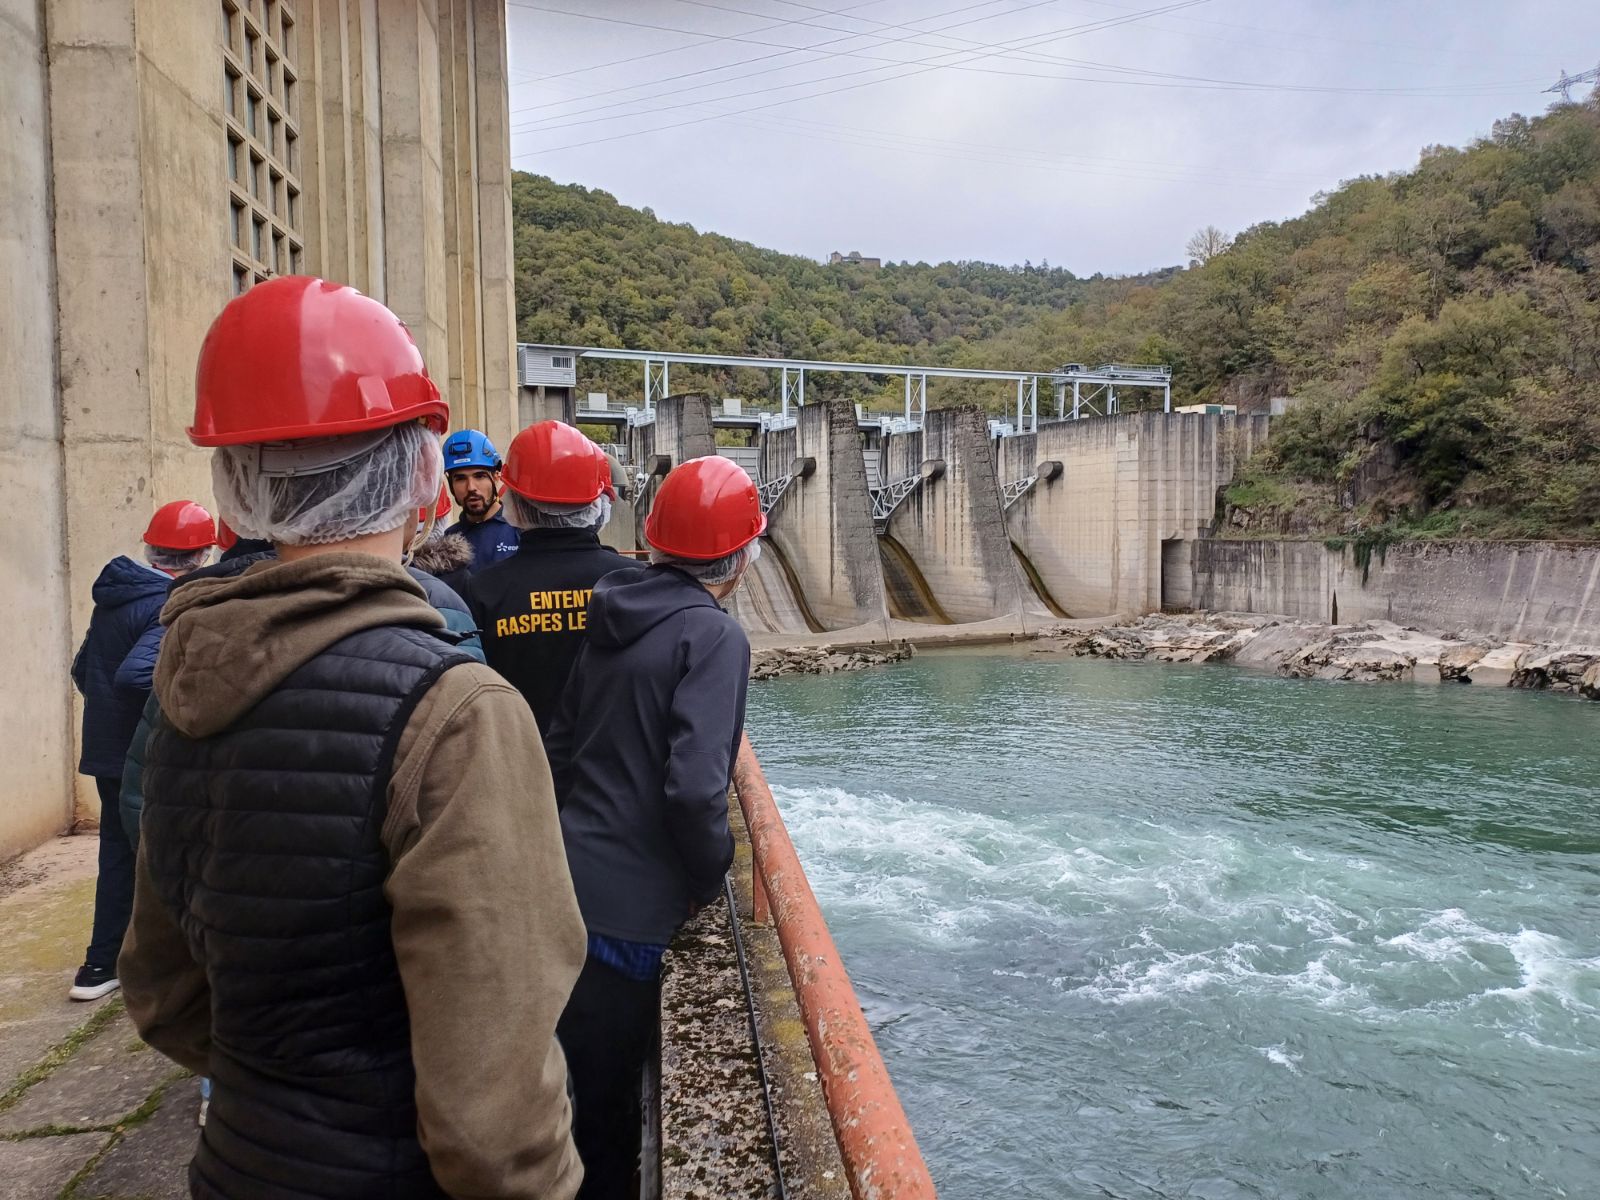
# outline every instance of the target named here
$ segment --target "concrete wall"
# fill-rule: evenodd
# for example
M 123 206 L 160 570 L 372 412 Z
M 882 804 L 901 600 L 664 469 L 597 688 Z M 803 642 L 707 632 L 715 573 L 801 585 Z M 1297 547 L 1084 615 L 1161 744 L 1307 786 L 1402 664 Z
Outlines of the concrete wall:
M 1267 438 L 1268 417 L 1149 413 L 1046 424 L 1035 434 L 1001 440 L 998 470 L 1002 484 L 1033 475 L 1041 462 L 1061 462 L 1062 474 L 1052 482 L 1040 481 L 1005 513 L 1011 541 L 1029 563 L 1056 609 L 1077 618 L 1156 609 L 1161 605 L 1162 545 L 1164 541 L 1201 537 L 1214 517 L 1217 488 L 1231 479 L 1236 466 Z
M 7 281 L 7 300 L 0 322 L 0 361 L 8 396 L 0 408 L 0 504 L 7 513 L 28 515 L 0 526 L 0 597 L 9 613 L 30 616 L 27 636 L 15 639 L 7 660 L 8 685 L 0 690 L 0 727 L 21 733 L 10 739 L 3 803 L 0 807 L 0 861 L 43 840 L 70 822 L 73 768 L 70 689 L 57 686 L 72 652 L 68 626 L 60 617 L 69 605 L 62 551 L 65 512 L 60 409 L 56 402 L 56 301 L 52 255 L 48 88 L 45 48 L 46 32 L 42 0 L 0 0 L 0 161 L 0 277 Z
M 1352 622 L 1379 618 L 1431 630 L 1521 640 L 1600 644 L 1600 548 L 1557 544 L 1448 541 L 1401 544 L 1371 558 L 1366 579 L 1352 549 L 1332 550 L 1318 541 L 1242 541 L 1206 539 L 1192 544 L 1192 608 L 1281 614 L 1306 620 Z
M 0 0 L 0 270 L 10 287 L 0 330 L 1 364 L 13 398 L 0 415 L 0 496 L 30 519 L 0 536 L 0 597 L 10 611 L 39 614 L 12 672 L 37 682 L 35 694 L 1 700 L 19 752 L 0 811 L 0 858 L 70 824 L 77 720 L 66 666 L 88 623 L 91 584 L 108 558 L 133 551 L 154 507 L 184 495 L 211 505 L 208 455 L 188 445 L 194 366 L 204 334 L 233 288 L 221 13 L 215 0 Z M 498 0 L 304 0 L 296 9 L 302 269 L 354 284 L 394 305 L 409 321 L 460 423 L 481 426 L 503 441 L 517 428 L 504 11 Z M 97 811 L 92 788 L 76 780 L 81 813 Z
M 859 432 L 853 404 L 831 402 L 801 407 L 795 429 L 770 432 L 762 442 L 761 478 L 768 481 L 792 473 L 796 459 L 807 458 L 816 464 L 810 477 L 795 479 L 769 515 L 768 539 L 788 566 L 811 618 L 823 629 L 838 630 L 888 619 Z
M 881 463 L 885 485 L 919 473 L 927 460 L 943 460 L 944 477 L 918 487 L 891 515 L 887 533 L 916 568 L 941 613 L 953 622 L 980 621 L 1023 612 L 1019 578 L 1008 542 L 993 452 L 984 414 L 974 406 L 929 411 L 923 430 L 886 437 Z

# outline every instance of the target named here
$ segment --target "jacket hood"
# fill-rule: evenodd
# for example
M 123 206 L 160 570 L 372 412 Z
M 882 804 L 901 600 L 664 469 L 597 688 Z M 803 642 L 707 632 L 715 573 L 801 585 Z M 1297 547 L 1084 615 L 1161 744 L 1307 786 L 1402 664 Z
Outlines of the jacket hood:
M 358 553 L 328 553 L 292 562 L 263 559 L 239 574 L 187 579 L 171 593 L 160 617 L 168 628 L 155 676 L 155 693 L 167 719 L 186 737 L 205 737 L 228 727 L 307 661 L 341 639 L 368 628 L 396 625 L 440 630 L 444 620 L 427 602 L 422 587 L 396 562 Z
M 439 576 L 470 566 L 474 558 L 472 544 L 460 534 L 447 533 L 430 539 L 413 550 L 412 565 L 435 576 Z
M 652 566 L 640 568 L 624 568 L 606 575 L 596 583 L 591 600 L 588 621 L 588 639 L 599 645 L 618 647 L 631 644 L 661 622 L 685 610 L 704 607 L 721 610 L 719 604 L 702 585 L 687 574 L 667 566 Z
M 105 565 L 92 587 L 92 599 L 97 606 L 112 608 L 154 595 L 165 595 L 173 579 L 166 574 L 126 556 L 118 556 Z

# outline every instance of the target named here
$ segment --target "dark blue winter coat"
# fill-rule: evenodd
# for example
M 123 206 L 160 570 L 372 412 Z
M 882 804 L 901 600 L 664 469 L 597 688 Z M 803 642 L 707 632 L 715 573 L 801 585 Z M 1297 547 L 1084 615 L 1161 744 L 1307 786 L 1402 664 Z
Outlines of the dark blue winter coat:
M 589 934 L 663 946 L 693 910 L 717 898 L 735 850 L 728 822 L 728 789 L 743 728 L 750 648 L 742 628 L 696 580 L 669 566 L 611 572 L 596 583 L 588 610 L 588 636 L 570 675 L 561 710 L 546 741 L 573 884 Z
M 118 778 L 121 774 L 125 757 L 148 692 L 117 685 L 117 675 L 131 651 L 158 618 L 171 580 L 165 573 L 121 555 L 105 566 L 91 589 L 95 607 L 85 639 L 72 664 L 71 676 L 84 699 L 80 772 L 89 776 Z

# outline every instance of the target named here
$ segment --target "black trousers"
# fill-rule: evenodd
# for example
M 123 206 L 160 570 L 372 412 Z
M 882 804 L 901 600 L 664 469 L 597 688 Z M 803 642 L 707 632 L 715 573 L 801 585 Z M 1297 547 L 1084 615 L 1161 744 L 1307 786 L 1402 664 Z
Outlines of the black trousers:
M 641 1143 L 641 1079 L 659 1031 L 660 981 L 635 981 L 592 958 L 587 960 L 558 1025 L 558 1036 L 565 1054 L 574 1096 L 574 1140 L 586 1172 L 577 1200 L 637 1200 L 635 1180 Z
M 97 878 L 92 932 L 85 958 L 86 965 L 115 972 L 117 960 L 131 915 L 135 875 L 135 855 L 122 822 L 119 809 L 120 778 L 96 777 L 95 781 L 101 804 Z

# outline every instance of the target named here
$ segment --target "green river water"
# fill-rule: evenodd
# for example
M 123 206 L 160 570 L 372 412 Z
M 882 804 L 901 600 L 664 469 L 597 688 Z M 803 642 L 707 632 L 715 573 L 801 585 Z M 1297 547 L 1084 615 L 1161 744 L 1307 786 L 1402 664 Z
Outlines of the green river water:
M 946 654 L 859 675 L 785 678 L 751 688 L 751 733 L 944 1200 L 1014 1197 L 1600 1198 L 1600 704 L 1482 687 L 1336 684 L 1290 680 L 1223 667 L 1183 667 L 1007 654 Z

